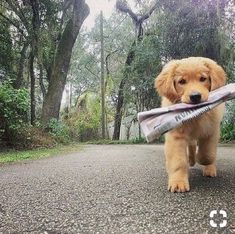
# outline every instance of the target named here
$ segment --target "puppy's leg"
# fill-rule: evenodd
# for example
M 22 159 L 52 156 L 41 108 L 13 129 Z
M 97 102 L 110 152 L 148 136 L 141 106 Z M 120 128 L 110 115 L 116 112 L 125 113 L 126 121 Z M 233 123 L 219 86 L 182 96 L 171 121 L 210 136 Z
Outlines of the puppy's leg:
M 195 159 L 196 155 L 197 143 L 196 141 L 193 141 L 189 143 L 188 150 L 189 164 L 191 167 L 195 165 Z
M 168 190 L 172 192 L 185 192 L 190 190 L 189 186 L 188 175 L 188 168 L 187 147 L 187 140 L 182 137 L 171 133 L 167 133 L 166 136 L 165 148 L 166 166 L 168 174 Z
M 205 138 L 199 140 L 199 145 L 198 154 L 196 155 L 196 159 L 198 163 L 205 166 L 203 169 L 203 176 L 214 177 L 216 176 L 216 160 L 217 146 L 219 138 L 219 133 L 215 133 L 209 137 Z

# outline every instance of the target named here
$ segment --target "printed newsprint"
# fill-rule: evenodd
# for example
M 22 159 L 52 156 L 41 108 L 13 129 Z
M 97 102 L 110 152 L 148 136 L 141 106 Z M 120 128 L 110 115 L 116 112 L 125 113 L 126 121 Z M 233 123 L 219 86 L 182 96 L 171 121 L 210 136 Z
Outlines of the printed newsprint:
M 151 109 L 153 110 L 138 113 L 138 120 L 140 124 L 143 133 L 147 141 L 147 142 L 151 142 L 158 138 L 163 134 L 175 128 L 180 126 L 184 123 L 192 119 L 197 117 L 219 105 L 224 102 L 235 98 L 235 83 L 232 83 L 210 92 L 209 95 L 208 101 L 198 104 L 192 104 L 180 103 L 166 107 Z

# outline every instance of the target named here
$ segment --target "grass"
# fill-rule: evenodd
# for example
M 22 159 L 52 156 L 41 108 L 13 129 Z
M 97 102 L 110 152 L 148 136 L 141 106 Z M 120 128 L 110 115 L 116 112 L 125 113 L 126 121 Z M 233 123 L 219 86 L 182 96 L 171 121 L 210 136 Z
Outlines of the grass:
M 82 145 L 76 144 L 71 144 L 67 145 L 59 145 L 53 148 L 46 148 L 30 150 L 20 151 L 12 150 L 5 152 L 1 152 L 0 155 L 0 164 L 6 163 L 10 163 L 25 160 L 29 160 L 43 158 L 52 156 L 57 155 L 64 154 L 77 151 L 81 149 L 82 147 Z
M 102 144 L 100 145 L 105 144 L 109 144 L 107 145 L 112 144 L 139 144 L 146 143 L 146 140 L 143 138 L 134 138 L 136 139 L 126 140 L 113 140 L 107 139 L 95 140 L 84 142 L 87 144 L 99 144 L 97 145 Z
M 53 148 L 45 148 L 30 150 L 20 151 L 12 150 L 4 152 L 0 152 L 0 164 L 7 163 L 11 163 L 20 161 L 37 159 L 42 158 L 69 153 L 79 151 L 84 146 L 81 144 L 70 144 L 68 145 L 59 145 Z M 141 143 L 143 142 L 123 141 L 99 140 L 101 141 L 96 141 L 86 142 L 86 144 L 136 144 Z M 224 144 L 222 143 L 218 145 L 220 146 L 225 147 L 235 147 L 235 144 Z
M 106 144 L 104 145 L 115 144 L 133 144 L 133 143 L 132 141 L 122 140 L 94 140 L 85 142 L 87 144 L 94 144 L 101 145 Z
M 133 139 L 129 140 L 107 140 L 109 139 L 101 140 L 96 140 L 84 142 L 87 144 L 95 144 L 99 145 L 100 143 L 100 145 L 105 144 L 109 145 L 110 144 L 147 144 L 146 140 L 144 139 L 146 138 L 141 137 L 140 139 L 138 138 Z M 164 141 L 162 136 L 161 138 L 160 138 L 154 142 L 152 143 L 157 143 L 157 144 L 165 142 Z

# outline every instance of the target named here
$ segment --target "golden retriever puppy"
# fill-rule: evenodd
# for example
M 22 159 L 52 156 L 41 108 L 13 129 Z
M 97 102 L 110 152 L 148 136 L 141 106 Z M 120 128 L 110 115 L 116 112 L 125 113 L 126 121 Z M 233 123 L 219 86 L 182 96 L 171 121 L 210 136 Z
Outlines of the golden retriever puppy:
M 203 176 L 216 177 L 216 156 L 217 146 L 220 135 L 220 125 L 223 115 L 224 104 L 222 104 L 208 112 L 205 113 L 180 127 L 170 131 L 165 136 L 165 147 L 166 167 L 168 174 L 168 190 L 172 192 L 185 192 L 190 190 L 189 182 L 188 180 L 189 174 L 188 170 L 189 166 L 193 166 L 196 162 L 204 166 L 203 171 Z M 214 61 L 210 59 L 201 57 L 190 57 L 179 60 L 173 60 L 166 64 L 155 80 L 155 86 L 158 92 L 162 97 L 162 106 L 167 106 L 181 102 L 194 104 L 206 101 L 208 98 L 209 92 L 226 84 L 226 75 L 223 69 Z

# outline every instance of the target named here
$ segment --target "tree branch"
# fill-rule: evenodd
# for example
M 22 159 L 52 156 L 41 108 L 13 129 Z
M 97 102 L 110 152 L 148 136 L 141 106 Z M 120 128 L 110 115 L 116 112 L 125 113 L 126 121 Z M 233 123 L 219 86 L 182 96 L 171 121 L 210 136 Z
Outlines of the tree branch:
M 108 67 L 109 63 L 108 65 L 108 60 L 110 56 L 120 50 L 118 49 L 115 50 L 107 54 L 105 60 L 106 68 L 106 72 L 108 76 L 110 74 L 109 65 Z
M 39 67 L 39 83 L 43 97 L 43 100 L 45 98 L 46 94 L 46 90 L 43 80 L 43 65 L 39 63 L 38 65 Z
M 152 6 L 148 12 L 141 16 L 138 16 L 140 15 L 134 13 L 129 7 L 128 5 L 120 0 L 117 0 L 116 5 L 117 9 L 125 13 L 129 14 L 132 19 L 133 20 L 135 24 L 136 36 L 138 39 L 138 40 L 142 37 L 143 33 L 143 29 L 142 25 L 144 21 L 144 20 L 148 19 L 153 12 L 156 8 L 157 6 L 157 2 Z
M 97 78 L 99 79 L 100 77 L 92 71 L 87 67 L 87 64 L 84 66 L 87 70 L 88 71 Z
M 20 53 L 20 57 L 19 59 L 18 66 L 17 77 L 13 84 L 14 86 L 14 88 L 19 89 L 21 86 L 23 82 L 24 77 L 23 76 L 25 60 L 26 60 L 26 54 L 29 44 L 29 40 L 27 39 L 24 43 L 22 49 Z
M 137 24 L 137 23 L 141 23 L 145 20 L 149 18 L 153 12 L 157 7 L 157 2 L 152 6 L 148 12 L 141 16 L 139 16 L 132 11 L 128 5 L 120 0 L 117 0 L 116 4 L 116 8 L 122 12 L 129 14 L 133 21 Z
M 119 11 L 129 14 L 133 21 L 136 22 L 138 21 L 138 18 L 136 14 L 129 8 L 127 4 L 119 0 L 117 0 L 116 5 L 116 7 Z
M 157 2 L 155 2 L 155 4 L 151 7 L 149 11 L 140 18 L 141 23 L 142 22 L 150 17 L 153 12 L 157 7 Z
M 30 32 L 30 28 L 27 20 L 24 15 L 24 14 L 21 9 L 17 1 L 16 2 L 15 0 L 13 4 L 12 0 L 8 0 L 6 1 L 7 3 L 14 12 L 20 19 L 28 32 Z
M 64 0 L 63 4 L 62 13 L 60 21 L 59 28 L 58 36 L 57 37 L 59 41 L 61 36 L 61 35 L 64 22 L 64 19 L 66 15 L 67 11 L 72 5 L 72 1 L 70 0 Z
M 0 12 L 0 16 L 6 21 L 8 22 L 16 28 L 17 28 L 20 33 L 25 37 L 26 37 L 23 30 L 20 28 L 20 25 L 10 19 L 6 16 Z

